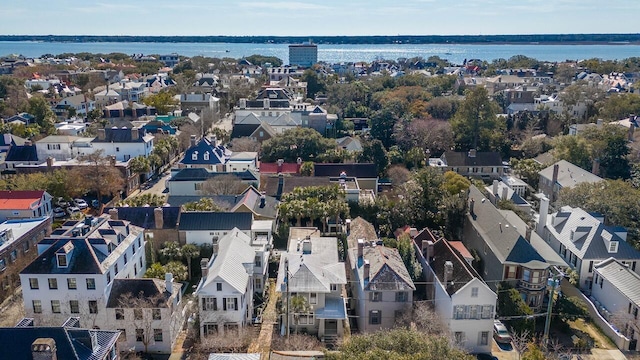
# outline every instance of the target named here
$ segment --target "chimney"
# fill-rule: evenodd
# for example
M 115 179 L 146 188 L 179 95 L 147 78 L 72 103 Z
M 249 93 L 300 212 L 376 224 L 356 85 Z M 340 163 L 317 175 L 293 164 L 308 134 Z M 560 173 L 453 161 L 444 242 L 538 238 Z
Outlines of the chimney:
M 530 243 L 531 241 L 531 236 L 532 230 L 530 226 L 527 226 L 526 231 L 525 237 L 526 241 Z
M 51 338 L 38 338 L 34 340 L 31 346 L 32 360 L 57 360 L 57 351 L 56 347 L 55 340 Z
M 190 145 L 191 147 L 195 147 L 196 145 L 196 135 L 191 135 L 190 138 Z
M 434 257 L 434 242 L 430 240 L 429 241 L 423 242 L 423 254 L 425 255 L 427 263 L 430 265 Z
M 160 207 L 158 207 L 154 209 L 154 213 L 155 227 L 157 229 L 162 229 L 164 224 L 163 223 L 163 209 Z
M 169 294 L 173 294 L 173 277 L 172 273 L 165 273 L 165 284 L 166 290 Z
M 312 250 L 312 244 L 310 240 L 309 239 L 305 239 L 302 243 L 302 253 L 305 254 L 311 254 Z
M 213 243 L 212 250 L 213 250 L 212 252 L 214 259 L 217 255 L 219 250 L 219 245 L 218 241 L 216 241 Z
M 453 263 L 450 261 L 446 261 L 444 265 L 444 271 L 443 284 L 446 288 L 451 280 L 452 282 L 453 276 Z
M 263 191 L 260 196 L 260 204 L 259 206 L 260 208 L 264 208 L 266 205 L 266 196 L 264 191 Z
M 474 214 L 474 209 L 475 201 L 472 197 L 469 202 L 469 212 L 472 216 L 476 214 Z
M 97 132 L 98 136 L 98 140 L 103 141 L 106 139 L 106 135 L 105 130 L 103 127 L 102 129 L 98 129 Z
M 200 265 L 202 277 L 204 280 L 208 274 L 208 265 L 209 259 L 207 258 L 203 258 L 200 262 Z
M 504 185 L 502 189 L 502 193 L 501 200 L 507 200 L 508 198 L 508 190 L 509 190 L 508 186 Z
M 110 156 L 110 164 L 111 166 L 115 166 L 116 162 L 116 156 Z
M 549 209 L 549 200 L 546 196 L 542 196 L 540 199 L 540 205 L 539 218 L 538 222 L 537 231 L 538 235 L 539 235 L 544 238 L 544 228 L 547 222 L 548 213 Z
M 596 158 L 597 159 L 593 159 L 592 164 L 592 166 L 591 173 L 595 175 L 599 175 L 599 172 L 600 160 Z
M 109 209 L 109 215 L 112 221 L 113 220 L 118 220 L 118 209 L 116 208 L 113 208 Z
M 283 166 L 284 162 L 284 159 L 278 159 L 277 162 L 277 171 L 278 173 L 282 173 Z
M 552 193 L 558 180 L 559 170 L 559 165 L 557 164 L 555 164 L 553 168 L 552 183 Z
M 54 161 L 55 161 L 53 157 L 47 157 L 47 159 L 46 159 L 48 170 L 49 168 L 50 170 L 53 165 Z
M 364 240 L 365 239 L 357 239 L 357 256 L 358 260 L 363 258 Z
M 499 181 L 497 180 L 493 180 L 492 187 L 492 195 L 497 196 L 498 194 L 498 187 Z
M 137 140 L 139 137 L 139 129 L 134 127 L 132 127 L 131 130 L 131 137 L 133 141 Z
M 363 279 L 366 283 L 367 282 L 369 281 L 370 273 L 370 264 L 368 260 L 364 260 L 363 269 Z
M 345 220 L 346 228 L 346 232 L 348 236 L 350 234 L 351 226 L 351 219 L 347 219 Z
M 475 158 L 477 153 L 476 149 L 470 149 L 468 152 L 468 157 L 471 158 Z

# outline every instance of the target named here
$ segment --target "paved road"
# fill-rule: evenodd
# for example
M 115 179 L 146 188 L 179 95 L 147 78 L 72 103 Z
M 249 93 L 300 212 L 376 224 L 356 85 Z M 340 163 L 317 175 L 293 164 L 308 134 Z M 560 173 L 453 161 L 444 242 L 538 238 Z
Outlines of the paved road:
M 170 177 L 170 171 L 168 170 L 162 174 L 162 177 L 150 182 L 149 181 L 142 185 L 142 190 L 137 190 L 133 192 L 129 195 L 129 198 L 135 196 L 141 195 L 149 193 L 150 194 L 162 195 L 167 193 L 164 192 L 166 188 L 166 182 Z

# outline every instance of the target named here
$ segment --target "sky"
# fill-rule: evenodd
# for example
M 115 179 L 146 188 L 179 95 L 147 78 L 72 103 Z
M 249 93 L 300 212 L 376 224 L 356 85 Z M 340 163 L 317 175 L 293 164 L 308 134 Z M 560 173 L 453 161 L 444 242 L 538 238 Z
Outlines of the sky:
M 7 35 L 186 35 L 225 35 L 234 36 L 257 35 L 292 36 L 373 35 L 476 35 L 509 34 L 606 33 L 638 33 L 637 17 L 640 13 L 640 0 L 458 0 L 331 0 L 317 1 L 295 0 L 112 0 L 108 1 L 78 0 L 0 0 L 0 34 Z

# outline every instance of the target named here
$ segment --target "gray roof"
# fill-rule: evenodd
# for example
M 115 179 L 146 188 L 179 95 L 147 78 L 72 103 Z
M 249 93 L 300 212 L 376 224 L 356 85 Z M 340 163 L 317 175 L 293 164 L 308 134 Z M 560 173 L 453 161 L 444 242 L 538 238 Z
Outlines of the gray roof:
M 206 294 L 213 293 L 216 289 L 211 289 L 211 292 L 203 291 L 210 283 L 224 281 L 239 292 L 244 294 L 247 288 L 248 283 L 252 274 L 248 274 L 243 264 L 246 263 L 254 263 L 255 251 L 250 245 L 251 238 L 235 227 L 226 235 L 219 240 L 218 254 L 210 260 L 207 266 L 208 272 L 207 276 L 202 279 L 196 290 L 198 294 L 202 293 Z
M 182 284 L 173 282 L 173 293 L 168 292 L 166 286 L 166 282 L 162 280 L 150 278 L 143 278 L 125 279 L 115 278 L 107 302 L 107 308 L 120 308 L 134 306 L 139 306 L 144 304 L 137 301 L 131 304 L 126 304 L 121 302 L 121 297 L 129 294 L 134 298 L 149 301 L 149 307 L 160 308 L 165 308 L 169 307 L 169 301 L 173 294 L 178 294 Z
M 347 235 L 347 243 L 349 249 L 356 248 L 358 239 L 362 239 L 366 241 L 378 240 L 377 234 L 373 225 L 361 217 L 359 216 L 351 220 L 350 226 L 350 230 Z
M 559 169 L 557 183 L 563 188 L 570 188 L 578 184 L 587 182 L 592 183 L 602 181 L 603 179 L 565 160 L 561 160 L 544 169 L 539 172 L 539 175 L 550 180 L 553 178 L 553 169 L 555 164 L 559 165 Z
M 575 254 L 579 259 L 607 259 L 613 255 L 619 259 L 640 259 L 640 253 L 625 241 L 627 230 L 621 227 L 613 227 L 607 226 L 598 218 L 599 214 L 591 214 L 580 208 L 573 208 L 569 206 L 563 206 L 561 210 L 547 217 L 546 227 L 552 236 L 565 246 L 568 250 Z M 617 253 L 609 253 L 605 239 L 609 239 L 618 242 Z M 554 226 L 554 220 L 557 224 Z
M 475 278 L 481 279 L 477 273 L 458 253 L 448 242 L 447 240 L 443 238 L 434 243 L 434 248 L 433 258 L 429 264 L 441 284 L 445 286 L 447 293 L 451 296 Z M 449 261 L 453 264 L 453 274 L 448 284 L 444 284 L 445 263 Z
M 462 152 L 446 151 L 441 158 L 449 167 L 474 166 L 502 166 L 502 159 L 500 153 L 496 152 L 476 152 L 475 157 L 470 157 L 468 152 Z
M 496 257 L 502 263 L 520 264 L 535 269 L 546 269 L 548 266 L 544 259 L 505 217 L 498 210 L 475 186 L 471 186 L 469 195 L 469 199 L 474 201 L 474 209 L 473 214 L 468 214 L 468 220 L 471 224 L 482 237 Z
M 351 270 L 359 274 L 358 279 L 361 287 L 368 291 L 381 290 L 412 291 L 416 288 L 411 278 L 397 249 L 381 246 L 370 246 L 368 242 L 363 249 L 363 258 L 357 258 L 358 247 L 349 250 L 350 261 L 352 269 Z M 365 281 L 363 277 L 364 260 L 369 261 L 370 267 L 369 281 Z
M 601 275 L 600 276 L 605 279 L 616 288 L 632 302 L 637 306 L 640 306 L 640 275 L 631 270 L 628 266 L 611 257 L 606 260 L 595 265 L 593 270 Z
M 205 230 L 230 230 L 234 228 L 238 228 L 242 230 L 250 230 L 253 219 L 253 213 L 211 212 L 183 212 L 180 217 L 178 229 L 182 231 Z

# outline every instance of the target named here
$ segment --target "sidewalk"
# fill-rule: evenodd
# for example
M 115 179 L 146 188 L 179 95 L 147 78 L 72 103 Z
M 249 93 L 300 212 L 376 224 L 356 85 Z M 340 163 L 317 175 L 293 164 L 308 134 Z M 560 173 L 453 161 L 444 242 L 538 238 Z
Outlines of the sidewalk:
M 280 293 L 276 292 L 275 279 L 269 279 L 269 294 L 267 306 L 266 306 L 262 316 L 262 323 L 259 336 L 250 344 L 247 352 L 252 353 L 261 352 L 261 359 L 268 359 L 270 351 L 272 336 L 273 336 L 274 326 L 277 322 L 277 318 L 278 314 L 276 306 Z

